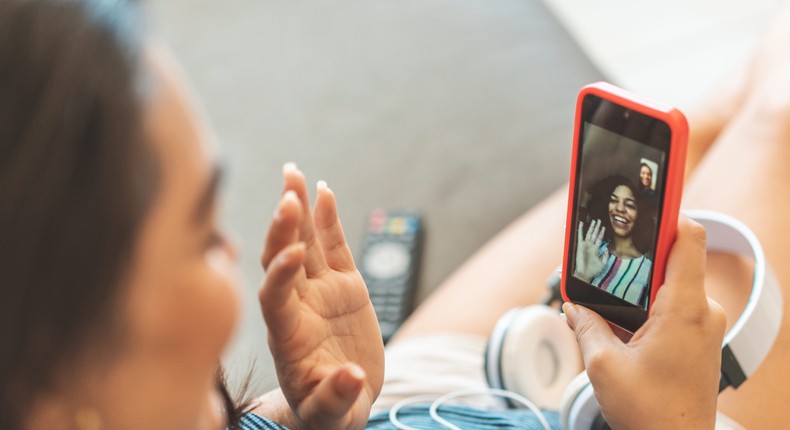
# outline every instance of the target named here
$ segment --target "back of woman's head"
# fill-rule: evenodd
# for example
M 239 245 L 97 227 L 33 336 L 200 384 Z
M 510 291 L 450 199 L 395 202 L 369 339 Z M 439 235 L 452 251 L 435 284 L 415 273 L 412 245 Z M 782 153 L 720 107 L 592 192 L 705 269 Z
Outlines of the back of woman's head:
M 135 235 L 151 199 L 155 169 L 153 157 L 145 148 L 141 114 L 140 42 L 135 6 L 117 1 L 87 0 L 3 0 L 0 5 L 0 391 L 0 429 L 22 428 L 27 412 L 43 393 L 64 389 L 69 383 L 69 375 L 80 373 L 80 366 L 91 366 L 100 361 L 97 355 L 112 348 L 95 348 L 100 342 L 119 337 L 107 335 L 119 329 L 112 316 L 118 301 L 122 298 L 124 273 L 130 261 Z

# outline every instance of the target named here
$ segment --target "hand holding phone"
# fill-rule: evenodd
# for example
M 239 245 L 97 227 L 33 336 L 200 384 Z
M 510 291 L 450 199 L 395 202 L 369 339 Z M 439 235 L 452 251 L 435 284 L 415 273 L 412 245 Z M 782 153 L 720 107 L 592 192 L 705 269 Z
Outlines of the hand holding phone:
M 685 117 L 677 110 L 654 103 L 606 83 L 596 83 L 583 88 L 578 96 L 565 241 L 565 257 L 562 281 L 563 299 L 591 308 L 616 325 L 633 332 L 643 324 L 663 278 L 667 254 L 675 236 L 681 195 L 688 129 Z
M 719 381 L 719 363 L 726 319 L 722 308 L 706 298 L 702 281 L 705 267 L 705 249 L 698 230 L 693 229 L 693 222 L 686 219 L 680 222 L 678 235 L 668 267 L 666 288 L 654 310 L 656 316 L 662 316 L 644 327 L 639 333 L 639 342 L 624 344 L 597 314 L 581 307 L 564 304 L 568 323 L 576 332 L 586 368 L 602 413 L 611 428 L 713 428 L 716 415 L 716 391 Z M 678 318 L 679 315 L 693 315 L 693 318 Z

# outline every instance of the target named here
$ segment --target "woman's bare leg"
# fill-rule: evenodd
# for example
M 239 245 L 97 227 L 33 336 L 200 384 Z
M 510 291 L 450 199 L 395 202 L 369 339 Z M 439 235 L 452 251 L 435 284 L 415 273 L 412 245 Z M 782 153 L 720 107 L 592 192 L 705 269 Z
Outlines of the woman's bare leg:
M 790 241 L 787 224 L 790 204 L 790 108 L 781 117 L 777 111 L 763 111 L 757 108 L 750 108 L 733 121 L 701 164 L 688 188 L 684 202 L 686 207 L 717 210 L 737 217 L 752 228 L 762 243 L 768 260 L 779 280 L 785 296 L 784 320 L 778 339 L 766 361 L 755 374 L 735 392 L 724 393 L 720 398 L 720 409 L 749 428 L 784 428 L 789 415 L 785 408 L 790 396 L 790 384 L 785 380 L 790 371 L 790 301 Z M 734 320 L 740 312 L 745 294 L 750 283 L 749 271 L 735 271 L 742 280 L 735 287 L 723 276 L 711 273 L 706 284 L 709 294 L 724 305 L 730 320 Z M 719 263 L 720 269 L 727 265 Z
M 688 185 L 684 200 L 684 207 L 716 210 L 735 216 L 751 227 L 762 243 L 768 260 L 778 278 L 785 297 L 784 318 L 779 337 L 767 359 L 757 372 L 737 390 L 721 394 L 719 401 L 720 409 L 730 415 L 748 428 L 787 428 L 787 403 L 790 399 L 790 385 L 786 380 L 790 370 L 790 267 L 790 234 L 787 226 L 790 210 L 790 94 L 790 6 L 779 15 L 776 24 L 769 32 L 752 65 L 749 94 L 740 111 L 722 132 L 716 143 L 705 156 Z M 730 320 L 734 320 L 742 309 L 744 297 L 750 283 L 750 271 L 729 267 L 741 280 L 734 286 L 721 270 L 727 265 L 712 259 L 710 265 L 717 265 L 718 270 L 709 274 L 706 284 L 709 294 L 724 305 Z
M 705 99 L 704 102 L 687 112 L 687 117 L 690 129 L 689 143 L 686 162 L 685 175 L 688 179 L 726 125 L 740 109 L 746 96 L 749 86 L 750 65 L 746 65 L 725 78 Z

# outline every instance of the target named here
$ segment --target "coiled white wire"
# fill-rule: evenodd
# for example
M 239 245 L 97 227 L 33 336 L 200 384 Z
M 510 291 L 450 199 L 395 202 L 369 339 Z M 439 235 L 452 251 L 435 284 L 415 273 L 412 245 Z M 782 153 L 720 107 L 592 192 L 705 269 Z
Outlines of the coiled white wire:
M 407 406 L 420 403 L 431 404 L 437 399 L 438 394 L 436 395 L 422 395 L 409 397 L 401 400 L 394 404 L 389 413 L 389 420 L 392 425 L 401 430 L 419 430 L 419 429 L 409 426 L 399 421 L 397 414 L 401 409 Z

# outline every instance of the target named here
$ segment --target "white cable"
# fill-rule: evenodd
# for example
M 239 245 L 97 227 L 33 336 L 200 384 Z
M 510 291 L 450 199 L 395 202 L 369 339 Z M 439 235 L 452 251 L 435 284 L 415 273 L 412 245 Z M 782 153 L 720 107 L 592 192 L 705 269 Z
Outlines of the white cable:
M 544 415 L 536 405 L 524 397 L 514 392 L 505 390 L 490 388 L 485 389 L 471 389 L 454 391 L 435 400 L 431 405 L 429 411 L 430 415 L 435 421 L 452 430 L 462 430 L 460 427 L 456 426 L 438 415 L 438 408 L 449 401 L 461 397 L 465 397 L 475 395 L 485 395 L 485 394 L 508 398 L 524 405 L 533 412 L 545 430 L 552 430 Z
M 401 430 L 420 430 L 407 425 L 399 421 L 396 414 L 403 408 L 410 405 L 421 403 L 431 404 L 437 399 L 437 395 L 420 395 L 416 396 L 408 397 L 399 401 L 393 405 L 389 412 L 389 420 L 392 425 Z

